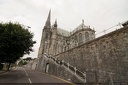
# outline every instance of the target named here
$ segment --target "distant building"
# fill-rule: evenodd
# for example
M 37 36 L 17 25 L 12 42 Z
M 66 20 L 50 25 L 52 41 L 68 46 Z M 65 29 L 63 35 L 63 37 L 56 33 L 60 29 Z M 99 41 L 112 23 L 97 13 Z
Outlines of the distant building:
M 82 20 L 82 23 L 71 32 L 69 32 L 65 30 L 58 27 L 57 20 L 55 20 L 55 22 L 52 26 L 51 24 L 51 20 L 50 22 L 51 16 L 51 11 L 49 11 L 48 17 L 44 27 L 43 30 L 42 34 L 41 41 L 39 49 L 38 57 L 42 55 L 40 54 L 46 53 L 51 55 L 55 55 L 60 53 L 63 52 L 64 52 L 72 48 L 87 42 L 95 38 L 95 30 L 90 28 L 90 26 L 86 26 L 84 23 L 84 20 Z

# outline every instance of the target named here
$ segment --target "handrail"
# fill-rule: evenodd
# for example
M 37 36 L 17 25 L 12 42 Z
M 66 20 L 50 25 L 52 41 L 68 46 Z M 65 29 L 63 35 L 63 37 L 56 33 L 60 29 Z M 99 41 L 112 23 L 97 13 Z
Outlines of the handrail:
M 86 82 L 86 72 L 83 72 L 79 70 L 75 67 L 71 65 L 63 60 L 59 60 L 51 56 L 52 55 L 48 56 L 47 54 L 43 54 L 47 56 L 46 57 L 51 59 L 52 60 L 56 63 L 60 65 L 63 65 L 64 66 L 72 72 L 74 73 L 74 75 L 80 78 L 81 78 L 84 83 Z
M 120 29 L 125 26 L 128 25 L 128 21 L 125 21 L 121 22 L 115 25 L 103 30 L 103 31 L 98 32 L 96 35 L 97 38 L 106 34 L 115 30 Z

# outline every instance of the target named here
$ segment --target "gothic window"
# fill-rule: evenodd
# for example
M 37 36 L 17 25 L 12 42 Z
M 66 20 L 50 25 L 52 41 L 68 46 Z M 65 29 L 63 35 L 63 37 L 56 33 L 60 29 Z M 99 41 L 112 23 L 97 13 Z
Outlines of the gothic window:
M 64 48 L 64 51 L 66 51 L 66 45 Z
M 80 33 L 79 36 L 79 44 L 83 43 L 82 42 L 82 33 Z
M 45 39 L 48 39 L 48 34 L 50 34 L 46 31 L 45 35 Z
M 47 50 L 47 41 L 45 41 L 45 47 Z
M 85 42 L 88 42 L 89 40 L 89 33 L 87 32 L 85 32 Z

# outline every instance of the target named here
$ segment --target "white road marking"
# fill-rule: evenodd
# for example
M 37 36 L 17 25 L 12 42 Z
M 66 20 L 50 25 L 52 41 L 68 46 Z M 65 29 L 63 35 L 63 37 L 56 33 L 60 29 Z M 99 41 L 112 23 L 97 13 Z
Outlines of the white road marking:
M 28 75 L 25 69 L 24 70 L 27 77 Z
M 30 79 L 29 77 L 28 79 L 30 84 L 32 84 L 31 80 Z

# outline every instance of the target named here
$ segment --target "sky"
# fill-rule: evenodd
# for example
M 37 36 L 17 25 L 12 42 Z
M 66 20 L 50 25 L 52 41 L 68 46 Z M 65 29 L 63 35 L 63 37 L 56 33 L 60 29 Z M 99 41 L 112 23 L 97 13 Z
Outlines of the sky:
M 26 55 L 23 57 L 29 57 L 36 58 L 38 54 L 38 51 L 42 34 L 42 30 L 44 26 L 48 16 L 49 11 L 51 8 L 51 22 L 53 25 L 55 21 L 57 18 L 58 27 L 68 31 L 72 31 L 73 30 L 82 23 L 82 19 L 84 19 L 84 23 L 85 25 L 95 29 L 96 33 L 97 34 L 102 35 L 104 34 L 98 34 L 101 32 L 105 34 L 107 32 L 103 31 L 114 26 L 120 23 L 124 22 L 128 20 L 128 0 L 0 0 L 0 22 L 10 22 L 8 21 L 14 22 L 18 22 L 26 26 L 26 29 L 28 25 L 29 26 L 32 28 L 28 28 L 30 31 L 34 33 L 34 37 L 33 40 L 36 40 L 37 43 L 35 44 L 33 48 L 34 50 L 30 55 Z M 114 27 L 113 31 L 115 29 Z M 118 28 L 117 26 L 116 29 Z

